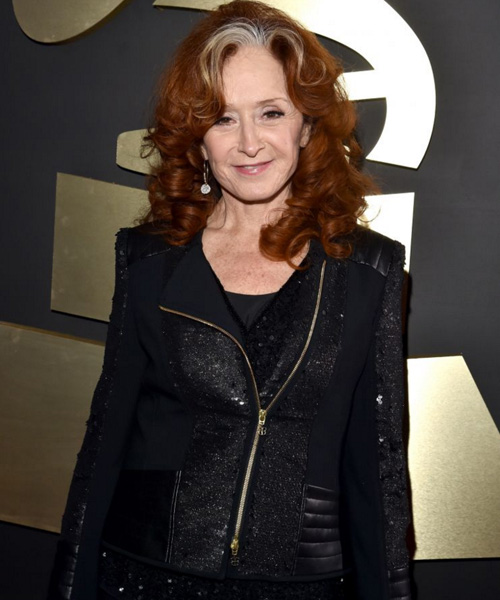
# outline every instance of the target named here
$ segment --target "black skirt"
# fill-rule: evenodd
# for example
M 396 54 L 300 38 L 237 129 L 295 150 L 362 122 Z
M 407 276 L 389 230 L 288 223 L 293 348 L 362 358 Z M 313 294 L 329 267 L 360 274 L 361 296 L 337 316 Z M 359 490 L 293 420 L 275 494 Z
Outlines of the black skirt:
M 207 600 L 287 600 L 348 600 L 352 598 L 345 577 L 304 582 L 275 582 L 260 580 L 242 580 L 232 579 L 218 580 L 177 573 L 145 564 L 109 550 L 103 550 L 101 554 L 100 569 L 100 593 L 99 600 Z

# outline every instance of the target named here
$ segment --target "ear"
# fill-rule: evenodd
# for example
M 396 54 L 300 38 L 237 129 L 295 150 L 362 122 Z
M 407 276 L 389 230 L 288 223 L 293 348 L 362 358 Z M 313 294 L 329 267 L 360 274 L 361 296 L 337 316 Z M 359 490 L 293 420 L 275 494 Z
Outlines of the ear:
M 305 148 L 307 145 L 309 141 L 311 135 L 312 127 L 311 123 L 307 121 L 304 118 L 304 121 L 302 127 L 300 139 L 299 144 L 301 148 Z
M 202 142 L 200 145 L 200 149 L 202 156 L 204 160 L 208 160 L 208 154 L 206 150 L 205 144 Z

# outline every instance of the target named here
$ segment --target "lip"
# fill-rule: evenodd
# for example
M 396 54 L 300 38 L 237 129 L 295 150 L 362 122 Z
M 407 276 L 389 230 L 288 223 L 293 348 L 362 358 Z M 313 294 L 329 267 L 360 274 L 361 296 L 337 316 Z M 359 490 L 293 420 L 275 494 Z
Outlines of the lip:
M 273 161 L 271 160 L 267 161 L 246 165 L 234 165 L 234 169 L 240 174 L 246 176 L 251 176 L 251 177 L 259 175 L 266 171 Z

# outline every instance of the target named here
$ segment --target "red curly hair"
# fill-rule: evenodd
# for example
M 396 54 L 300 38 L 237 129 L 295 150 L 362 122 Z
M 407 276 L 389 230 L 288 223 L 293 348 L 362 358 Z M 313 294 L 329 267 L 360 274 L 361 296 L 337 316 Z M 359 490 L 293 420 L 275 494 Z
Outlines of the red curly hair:
M 319 238 L 327 254 L 337 258 L 347 257 L 352 249 L 345 239 L 356 227 L 358 218 L 366 208 L 364 196 L 375 191 L 374 182 L 360 171 L 361 150 L 354 136 L 356 113 L 339 82 L 342 69 L 338 61 L 322 46 L 314 35 L 284 13 L 261 2 L 246 0 L 236 0 L 209 13 L 193 30 L 180 46 L 171 64 L 160 81 L 154 120 L 145 141 L 145 147 L 159 155 L 148 183 L 150 208 L 142 222 L 156 222 L 155 229 L 172 245 L 184 245 L 204 227 L 219 198 L 214 195 L 205 196 L 200 192 L 203 176 L 203 159 L 200 148 L 204 135 L 223 113 L 222 72 L 225 60 L 236 53 L 239 47 L 247 45 L 264 46 L 282 64 L 291 100 L 311 126 L 311 135 L 307 146 L 301 150 L 297 168 L 291 180 L 291 197 L 286 200 L 286 208 L 276 222 L 261 228 L 260 251 L 271 260 L 285 260 L 293 266 L 291 260 L 310 239 Z

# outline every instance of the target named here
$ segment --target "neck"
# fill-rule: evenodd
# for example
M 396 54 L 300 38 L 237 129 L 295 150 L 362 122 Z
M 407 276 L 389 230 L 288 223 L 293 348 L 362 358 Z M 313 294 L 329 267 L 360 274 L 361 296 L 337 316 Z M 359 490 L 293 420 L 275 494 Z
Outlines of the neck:
M 245 202 L 232 198 L 225 198 L 223 195 L 208 219 L 207 224 L 208 229 L 224 231 L 247 239 L 252 238 L 257 240 L 259 239 L 262 226 L 276 221 L 285 207 L 284 199 L 278 198 L 265 202 Z

